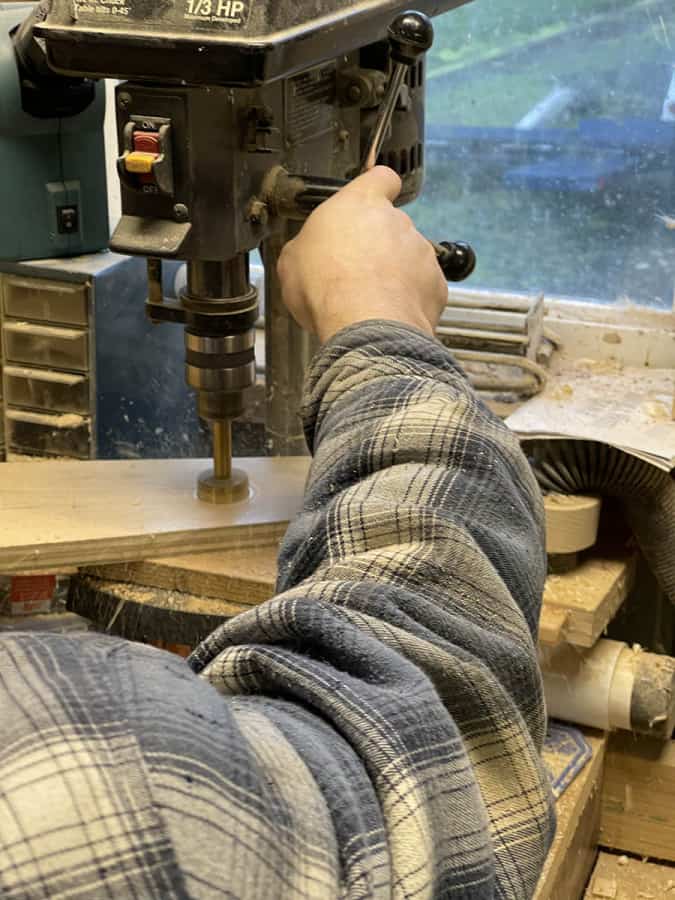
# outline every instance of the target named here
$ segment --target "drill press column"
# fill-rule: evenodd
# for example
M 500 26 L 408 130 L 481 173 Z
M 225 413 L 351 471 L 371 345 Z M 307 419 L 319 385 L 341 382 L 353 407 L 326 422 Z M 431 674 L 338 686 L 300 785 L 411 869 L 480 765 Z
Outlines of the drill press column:
M 180 302 L 190 317 L 185 333 L 187 383 L 197 391 L 199 415 L 210 423 L 213 437 L 213 469 L 202 472 L 198 482 L 198 496 L 203 500 L 214 503 L 236 502 L 248 496 L 248 479 L 245 472 L 232 468 L 231 421 L 244 411 L 244 390 L 255 383 L 254 324 L 257 313 L 257 293 L 249 283 L 247 254 L 241 254 L 229 261 L 192 261 L 188 263 L 186 287 Z
M 277 265 L 282 250 L 286 242 L 296 236 L 300 229 L 300 223 L 289 221 L 281 232 L 267 239 L 263 244 L 263 256 L 265 267 L 265 346 L 266 402 L 266 436 L 268 453 L 275 456 L 304 455 L 308 453 L 300 412 L 305 374 L 318 347 L 318 340 L 299 326 L 292 317 L 283 303 Z

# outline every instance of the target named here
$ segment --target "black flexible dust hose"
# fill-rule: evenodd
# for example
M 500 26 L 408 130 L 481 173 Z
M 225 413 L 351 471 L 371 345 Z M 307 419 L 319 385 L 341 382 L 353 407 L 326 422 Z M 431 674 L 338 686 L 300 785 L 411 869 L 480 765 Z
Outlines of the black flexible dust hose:
M 567 494 L 576 493 L 596 493 L 618 499 L 622 504 L 627 523 L 632 530 L 643 554 L 668 598 L 675 604 L 675 482 L 670 474 L 625 452 L 598 442 L 577 440 L 532 440 L 522 442 L 523 449 L 530 459 L 542 490 Z

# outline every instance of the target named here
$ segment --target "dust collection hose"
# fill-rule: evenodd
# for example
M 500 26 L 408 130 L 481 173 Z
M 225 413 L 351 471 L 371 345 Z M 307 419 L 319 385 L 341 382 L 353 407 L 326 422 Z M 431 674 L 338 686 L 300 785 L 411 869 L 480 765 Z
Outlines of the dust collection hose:
M 522 441 L 523 449 L 530 459 L 542 490 L 567 494 L 592 492 L 617 499 L 622 505 L 627 523 L 632 530 L 643 554 L 663 590 L 671 602 L 675 604 L 675 484 L 672 475 L 625 452 L 598 442 L 577 440 L 542 440 Z

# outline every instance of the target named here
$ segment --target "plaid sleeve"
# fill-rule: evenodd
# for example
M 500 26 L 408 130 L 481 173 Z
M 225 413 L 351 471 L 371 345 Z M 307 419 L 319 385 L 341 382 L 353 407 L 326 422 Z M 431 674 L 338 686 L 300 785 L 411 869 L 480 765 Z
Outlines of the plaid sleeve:
M 0 634 L 0 895 L 7 900 L 182 898 L 276 900 L 435 898 L 524 900 L 531 896 L 553 831 L 552 803 L 539 756 L 545 714 L 533 640 L 545 571 L 540 500 L 530 471 L 512 436 L 478 401 L 443 347 L 409 327 L 373 321 L 342 331 L 320 352 L 308 377 L 305 415 L 307 437 L 314 456 L 303 512 L 289 530 L 281 552 L 278 596 L 216 630 L 186 662 L 159 650 L 100 635 Z
M 343 889 L 349 897 L 365 884 L 367 896 L 511 898 L 523 900 L 532 894 L 553 832 L 552 803 L 539 756 L 546 724 L 534 642 L 545 570 L 541 499 L 529 467 L 510 431 L 481 404 L 446 350 L 412 328 L 392 323 L 368 322 L 342 331 L 318 354 L 308 379 L 304 417 L 308 443 L 314 455 L 303 512 L 289 530 L 281 552 L 277 597 L 218 629 L 194 652 L 190 665 L 223 694 L 246 697 L 260 719 L 273 724 L 302 757 L 327 805 L 337 843 Z M 347 789 L 344 771 L 359 770 Z

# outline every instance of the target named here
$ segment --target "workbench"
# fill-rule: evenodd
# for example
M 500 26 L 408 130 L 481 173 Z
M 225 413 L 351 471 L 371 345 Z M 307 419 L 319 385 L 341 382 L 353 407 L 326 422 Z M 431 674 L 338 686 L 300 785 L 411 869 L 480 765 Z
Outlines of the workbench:
M 5 578 L 23 578 L 27 562 L 39 572 L 61 572 L 70 582 L 67 616 L 39 616 L 34 627 L 78 630 L 91 619 L 101 631 L 148 643 L 184 656 L 220 623 L 265 601 L 274 594 L 278 546 L 288 521 L 298 508 L 309 463 L 308 459 L 247 460 L 253 483 L 267 503 L 247 505 L 246 515 L 202 505 L 192 497 L 199 461 L 185 460 L 158 465 L 150 461 L 86 463 L 92 479 L 73 480 L 69 463 L 28 465 L 32 476 L 21 479 L 21 464 L 3 466 L 0 472 L 2 497 L 15 499 L 15 509 L 0 551 Z M 650 896 L 647 888 L 632 889 L 631 884 L 668 884 L 675 860 L 675 742 L 583 728 L 591 756 L 558 800 L 558 830 L 534 900 L 631 900 Z M 553 498 L 548 498 L 548 549 L 551 568 L 545 588 L 540 627 L 541 657 L 564 650 L 588 660 L 607 641 L 603 636 L 629 595 L 636 577 L 635 549 L 621 541 L 596 543 L 600 502 L 591 498 Z M 45 496 L 58 508 L 46 524 L 40 516 Z M 130 500 L 141 485 L 143 492 L 141 511 Z M 660 869 L 647 869 L 641 858 L 658 859 Z M 654 654 L 641 653 L 639 662 Z

